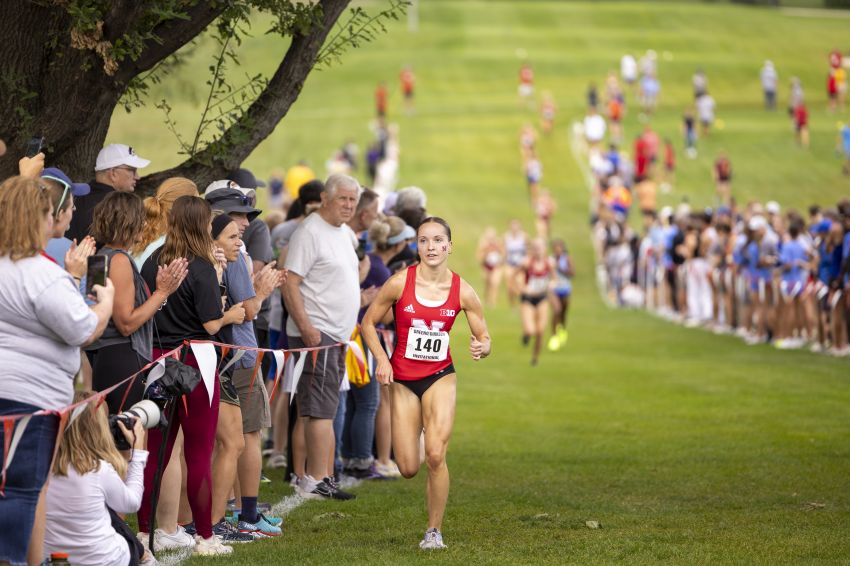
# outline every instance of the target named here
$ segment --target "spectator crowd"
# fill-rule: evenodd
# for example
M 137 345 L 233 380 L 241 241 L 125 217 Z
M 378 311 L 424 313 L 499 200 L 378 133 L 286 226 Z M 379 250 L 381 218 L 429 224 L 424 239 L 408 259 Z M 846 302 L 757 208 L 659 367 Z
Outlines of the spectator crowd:
M 728 154 L 718 154 L 712 168 L 715 191 L 711 206 L 696 208 L 686 203 L 658 208 L 658 189 L 669 194 L 675 177 L 675 152 L 668 137 L 663 142 L 650 123 L 651 109 L 643 102 L 643 131 L 636 136 L 632 156 L 621 151 L 613 131 L 605 148 L 606 124 L 595 107 L 589 108 L 585 120 L 575 131 L 583 139 L 592 180 L 591 211 L 598 283 L 611 304 L 629 307 L 644 307 L 665 318 L 692 327 L 702 327 L 719 334 L 735 334 L 750 344 L 768 343 L 780 349 L 804 348 L 837 356 L 850 356 L 847 327 L 850 322 L 850 200 L 845 198 L 831 206 L 825 203 L 812 204 L 807 211 L 784 209 L 777 201 L 737 203 L 732 187 L 733 170 Z M 696 157 L 697 140 L 721 125 L 715 117 L 705 72 L 698 69 L 692 79 L 696 109 L 686 109 L 683 119 L 684 144 L 688 157 Z M 793 77 L 787 106 L 800 147 L 808 148 L 808 116 L 800 80 Z M 843 108 L 846 80 L 840 57 L 830 56 L 829 113 Z M 773 63 L 766 61 L 759 75 L 767 112 L 776 109 L 778 75 Z M 625 92 L 614 73 L 608 77 L 606 96 L 625 107 Z M 621 77 L 629 86 L 638 72 L 632 55 L 623 56 Z M 850 161 L 850 129 L 846 124 L 840 129 L 839 147 Z M 653 65 L 639 65 L 645 77 L 655 80 L 658 69 Z M 624 110 L 620 107 L 616 119 L 609 115 L 612 124 L 618 122 Z M 642 60 L 655 62 L 654 53 L 650 52 Z
M 353 500 L 350 478 L 384 480 L 401 476 L 392 458 L 389 393 L 370 377 L 374 362 L 359 336 L 358 321 L 391 274 L 418 261 L 415 249 L 416 228 L 426 216 L 426 193 L 415 186 L 396 191 L 386 182 L 379 193 L 364 187 L 351 175 L 356 151 L 347 145 L 349 168 L 337 168 L 323 183 L 305 166 L 284 181 L 271 179 L 270 198 L 277 192 L 279 208 L 261 220 L 256 191 L 266 185 L 242 168 L 200 190 L 190 178 L 169 178 L 144 200 L 134 192 L 141 170 L 151 163 L 125 144 L 112 144 L 100 150 L 91 182 L 75 183 L 56 167 L 44 167 L 44 154 L 20 159 L 20 174 L 0 184 L 0 265 L 0 349 L 5 353 L 0 375 L 0 411 L 3 452 L 0 524 L 16 537 L 0 537 L 0 562 L 38 564 L 49 555 L 78 564 L 155 564 L 158 551 L 179 549 L 199 555 L 231 554 L 232 545 L 282 535 L 283 520 L 270 514 L 271 505 L 258 500 L 264 466 L 284 469 L 295 494 L 305 499 Z M 156 380 L 171 371 L 174 356 L 188 373 L 200 376 L 182 398 L 158 399 Z M 398 158 L 397 135 L 382 123 L 378 127 L 383 161 Z M 412 112 L 412 78 L 407 68 L 402 76 L 408 111 Z M 378 331 L 390 352 L 394 338 L 391 321 Z M 124 516 L 137 513 L 138 532 L 132 532 Z M 204 347 L 215 348 L 215 362 L 209 367 Z

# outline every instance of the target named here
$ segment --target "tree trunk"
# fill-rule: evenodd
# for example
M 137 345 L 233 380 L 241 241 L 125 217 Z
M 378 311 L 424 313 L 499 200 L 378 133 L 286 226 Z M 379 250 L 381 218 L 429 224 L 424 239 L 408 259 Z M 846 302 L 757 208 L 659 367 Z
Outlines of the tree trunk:
M 209 25 L 227 7 L 225 2 L 199 2 L 187 8 L 187 19 L 167 20 L 154 29 L 161 41 L 149 40 L 137 61 L 121 61 L 111 76 L 105 69 L 104 60 L 91 49 L 72 46 L 72 19 L 60 2 L 53 6 L 42 5 L 28 0 L 1 0 L 0 8 L 0 37 L 4 37 L 4 52 L 0 62 L 0 138 L 7 142 L 8 152 L 0 161 L 0 180 L 17 173 L 17 160 L 24 155 L 29 138 L 43 135 L 49 164 L 62 168 L 72 179 L 88 179 L 92 177 L 96 157 L 106 137 L 113 112 L 129 81 L 184 45 Z M 112 41 L 137 24 L 149 3 L 133 0 L 115 3 L 103 22 L 101 40 Z M 125 6 L 120 11 L 114 6 Z

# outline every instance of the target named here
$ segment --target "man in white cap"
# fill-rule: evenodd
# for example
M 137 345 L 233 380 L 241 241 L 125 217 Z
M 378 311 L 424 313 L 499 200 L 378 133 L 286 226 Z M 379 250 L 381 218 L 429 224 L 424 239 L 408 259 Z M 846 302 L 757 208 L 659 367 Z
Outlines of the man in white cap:
M 139 177 L 138 170 L 149 165 L 150 161 L 139 156 L 135 153 L 132 147 L 122 144 L 112 144 L 104 147 L 97 156 L 95 168 L 95 179 L 89 183 L 91 190 L 89 194 L 76 200 L 75 204 L 76 208 L 70 227 L 67 233 L 67 238 L 80 240 L 89 234 L 93 219 L 93 212 L 96 205 L 113 191 L 126 192 L 133 192 Z

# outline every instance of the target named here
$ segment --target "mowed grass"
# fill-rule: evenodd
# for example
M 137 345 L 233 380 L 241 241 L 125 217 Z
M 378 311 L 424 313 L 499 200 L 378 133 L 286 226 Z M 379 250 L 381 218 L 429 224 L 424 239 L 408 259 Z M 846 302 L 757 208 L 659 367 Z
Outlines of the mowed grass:
M 713 203 L 710 165 L 720 148 L 730 153 L 735 170 L 734 190 L 740 200 L 777 198 L 783 205 L 829 204 L 850 191 L 833 151 L 838 117 L 825 112 L 826 53 L 846 43 L 847 19 L 790 17 L 779 11 L 724 5 L 654 3 L 420 2 L 420 31 L 411 34 L 402 21 L 374 43 L 346 54 L 343 64 L 312 74 L 292 112 L 245 164 L 261 176 L 306 157 L 320 173 L 330 152 L 348 138 L 367 144 L 375 84 L 386 79 L 392 90 L 390 117 L 400 125 L 402 148 L 400 186 L 415 184 L 428 190 L 430 211 L 452 221 L 456 244 L 450 265 L 477 286 L 482 282 L 473 251 L 484 226 L 503 228 L 514 216 L 533 229 L 517 149 L 518 128 L 538 115 L 519 107 L 516 99 L 517 49 L 525 50 L 536 71 L 537 91 L 552 90 L 560 106 L 557 131 L 539 141 L 545 179 L 560 204 L 553 231 L 566 239 L 578 264 L 568 346 L 558 354 L 545 353 L 535 369 L 519 342 L 518 312 L 505 301 L 487 313 L 494 345 L 492 358 L 475 364 L 463 356 L 468 339 L 462 319 L 453 337 L 459 377 L 457 420 L 448 458 L 453 484 L 443 530 L 449 550 L 425 555 L 415 546 L 425 528 L 424 473 L 413 480 L 361 484 L 356 502 L 310 502 L 289 515 L 283 538 L 237 547 L 233 556 L 210 563 L 494 563 L 846 563 L 850 503 L 848 362 L 800 352 L 782 352 L 671 325 L 642 313 L 608 310 L 596 292 L 587 220 L 587 187 L 569 149 L 568 124 L 582 116 L 587 83 L 601 84 L 625 51 L 671 53 L 659 61 L 663 102 L 652 125 L 681 149 L 680 116 L 691 100 L 690 77 L 697 65 L 706 69 L 725 129 L 700 142 L 698 160 L 680 158 L 676 190 L 663 201 L 674 205 L 685 195 L 698 207 Z M 784 107 L 790 75 L 802 76 L 811 112 L 812 149 L 797 149 L 784 112 L 763 112 L 757 72 L 766 57 L 775 61 L 781 77 L 780 108 Z M 156 109 L 115 115 L 110 140 L 130 142 L 159 167 L 177 163 L 176 146 L 160 124 Z M 188 131 L 199 90 L 188 97 L 179 85 L 202 87 L 207 61 L 199 57 L 196 66 L 161 88 Z M 271 67 L 285 46 L 258 32 L 244 47 L 244 71 Z M 396 78 L 403 64 L 413 64 L 418 80 L 416 116 L 403 116 Z M 262 498 L 273 501 L 291 492 L 277 476 Z M 633 104 L 626 122 L 627 140 L 641 128 Z M 586 528 L 588 520 L 599 521 L 601 529 Z

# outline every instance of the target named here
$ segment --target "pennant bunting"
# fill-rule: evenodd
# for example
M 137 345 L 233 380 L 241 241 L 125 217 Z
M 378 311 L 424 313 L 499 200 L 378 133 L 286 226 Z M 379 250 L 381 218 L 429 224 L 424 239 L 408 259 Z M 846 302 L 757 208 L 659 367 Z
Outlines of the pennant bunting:
M 293 371 L 292 386 L 292 392 L 290 400 L 290 405 L 295 397 L 297 389 L 298 384 L 300 380 L 306 358 L 306 353 L 302 352 L 295 364 Z
M 217 357 L 215 349 L 212 343 L 208 342 L 194 342 L 191 343 L 191 349 L 195 357 L 202 375 L 202 379 L 206 388 L 210 405 L 211 407 L 214 396 L 215 387 L 217 387 L 216 378 Z

